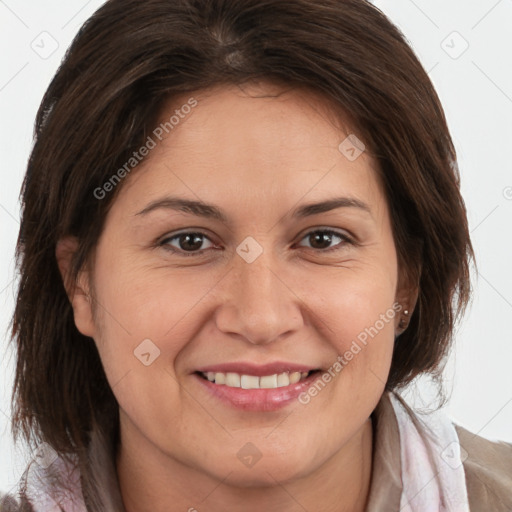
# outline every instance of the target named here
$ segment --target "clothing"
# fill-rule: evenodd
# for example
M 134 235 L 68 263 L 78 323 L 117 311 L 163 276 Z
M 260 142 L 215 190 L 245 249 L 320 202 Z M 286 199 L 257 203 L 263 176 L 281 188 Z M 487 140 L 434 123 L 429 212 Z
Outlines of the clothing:
M 403 406 L 405 412 L 416 426 L 422 438 L 428 438 L 428 426 L 432 427 L 437 422 L 447 426 L 445 414 L 441 411 L 429 414 L 427 418 L 411 410 L 400 396 L 394 393 L 385 393 L 371 416 L 374 422 L 374 442 L 372 478 L 366 512 L 406 512 L 404 504 L 415 495 L 405 483 L 413 470 L 419 468 L 420 473 L 425 467 L 426 474 L 423 480 L 426 489 L 430 489 L 438 478 L 443 489 L 443 479 L 454 468 L 463 470 L 466 490 L 470 512 L 512 512 L 512 444 L 499 441 L 491 441 L 472 433 L 460 426 L 452 423 L 459 442 L 455 445 L 448 443 L 440 448 L 435 455 L 440 473 L 433 481 L 424 460 L 418 461 L 417 454 L 409 459 L 414 464 L 406 470 L 400 452 L 404 444 L 397 414 L 397 401 Z M 457 512 L 464 512 L 464 508 L 447 509 L 441 501 L 427 504 L 421 512 L 453 510 Z M 463 457 L 457 456 L 458 443 Z M 462 466 L 457 466 L 458 459 L 462 462 Z
M 404 512 L 435 512 L 441 509 L 450 512 L 469 512 L 469 506 L 461 453 L 458 436 L 452 422 L 442 413 L 435 411 L 423 418 L 423 425 L 410 420 L 408 407 L 401 401 L 391 394 L 391 400 L 399 428 L 403 491 L 401 497 L 400 510 Z M 422 435 L 422 427 L 429 431 L 431 437 L 426 441 Z M 415 418 L 420 416 L 411 416 Z
M 370 489 L 365 512 L 512 512 L 512 444 L 487 440 L 451 422 L 441 410 L 424 415 L 410 409 L 404 400 L 396 393 L 384 393 L 372 415 L 373 433 L 373 460 Z M 43 487 L 48 469 L 39 466 L 28 475 L 27 493 L 33 505 L 34 512 L 87 512 L 83 500 L 76 468 L 61 459 L 57 459 L 48 467 L 62 475 L 71 489 L 55 499 L 61 503 L 61 510 Z M 100 482 L 112 482 L 104 494 L 107 498 L 101 512 L 123 512 L 119 489 L 112 465 L 98 464 L 96 468 Z M 103 460 L 102 453 L 108 450 L 94 437 L 90 448 L 96 461 Z M 10 508 L 0 506 L 0 512 L 26 510 L 30 509 L 16 507 L 11 503 Z

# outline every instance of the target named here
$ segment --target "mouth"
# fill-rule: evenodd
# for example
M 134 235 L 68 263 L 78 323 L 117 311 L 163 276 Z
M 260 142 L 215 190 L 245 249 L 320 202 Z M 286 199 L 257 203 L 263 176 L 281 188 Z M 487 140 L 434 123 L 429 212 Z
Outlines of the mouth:
M 220 367 L 205 368 L 192 373 L 204 393 L 228 407 L 248 412 L 264 412 L 277 411 L 288 406 L 301 406 L 300 396 L 322 376 L 322 369 L 309 369 L 303 366 L 277 364 L 264 367 L 256 367 L 252 365 L 236 365 L 239 371 L 235 371 L 234 364 Z M 240 366 L 244 366 L 243 370 Z
M 234 372 L 219 372 L 209 371 L 207 372 L 199 371 L 194 372 L 200 377 L 216 385 L 233 388 L 250 389 L 273 389 L 284 388 L 304 381 L 314 374 L 320 372 L 320 369 L 305 371 L 287 371 L 266 375 L 257 375 L 245 374 Z

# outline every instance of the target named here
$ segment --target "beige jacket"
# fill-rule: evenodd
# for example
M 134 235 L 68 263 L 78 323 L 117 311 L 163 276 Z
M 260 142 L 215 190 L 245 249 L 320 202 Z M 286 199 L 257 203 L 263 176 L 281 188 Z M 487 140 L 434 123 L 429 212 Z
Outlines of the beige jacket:
M 469 503 L 471 512 L 512 512 L 512 444 L 503 442 L 494 442 L 474 434 L 460 426 L 455 424 L 461 447 L 468 453 L 467 459 L 463 462 Z M 381 399 L 372 416 L 374 428 L 374 450 L 371 487 L 366 512 L 398 512 L 400 508 L 400 500 L 402 491 L 400 449 L 400 438 L 397 420 L 387 392 Z
M 460 443 L 468 455 L 463 464 L 471 512 L 512 512 L 512 444 L 501 442 L 493 442 L 474 434 L 455 424 Z M 366 512 L 399 512 L 402 491 L 400 445 L 400 435 L 397 420 L 388 393 L 385 393 L 372 415 L 374 431 L 374 445 L 371 483 Z M 103 495 L 109 497 L 105 509 L 121 512 L 120 505 L 114 505 L 121 501 L 118 484 L 112 483 L 113 488 L 105 489 Z M 12 497 L 4 497 L 4 506 L 0 497 L 0 512 L 27 511 L 31 509 L 18 507 Z M 100 482 L 118 482 L 112 469 L 106 474 L 104 465 L 99 465 L 98 472 Z M 93 450 L 102 451 L 101 447 L 97 445 Z M 105 460 L 101 455 L 93 460 Z

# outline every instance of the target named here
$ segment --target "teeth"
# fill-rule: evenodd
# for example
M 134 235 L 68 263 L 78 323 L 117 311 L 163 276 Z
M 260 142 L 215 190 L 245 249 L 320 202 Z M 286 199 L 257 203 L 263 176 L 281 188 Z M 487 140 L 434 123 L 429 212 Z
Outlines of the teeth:
M 301 379 L 301 372 L 294 372 L 289 375 L 289 380 L 290 384 L 293 384 L 299 382 Z
M 240 378 L 241 386 L 242 388 L 247 389 L 256 389 L 260 388 L 260 386 L 259 377 L 255 376 L 246 375 L 242 375 Z
M 270 389 L 277 388 L 277 375 L 275 374 L 273 375 L 259 377 L 259 387 L 261 388 Z
M 289 374 L 285 372 L 277 375 L 277 387 L 282 387 L 290 385 L 290 383 Z
M 241 383 L 241 379 L 239 374 L 235 373 L 227 373 L 225 379 L 225 385 L 226 385 L 230 387 L 240 387 Z
M 260 377 L 256 376 L 234 373 L 230 372 L 226 373 L 218 372 L 208 372 L 203 374 L 209 381 L 219 385 L 225 385 L 231 387 L 236 387 L 244 389 L 273 389 L 288 386 L 299 382 L 307 377 L 309 372 L 285 372 L 278 374 L 269 375 Z

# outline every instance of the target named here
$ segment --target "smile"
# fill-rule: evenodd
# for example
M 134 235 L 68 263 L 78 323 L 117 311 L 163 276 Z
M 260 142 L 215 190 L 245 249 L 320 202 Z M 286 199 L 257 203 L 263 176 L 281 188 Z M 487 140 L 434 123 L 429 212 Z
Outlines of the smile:
M 288 386 L 299 382 L 306 379 L 309 375 L 318 370 L 313 370 L 308 372 L 285 372 L 269 375 L 259 376 L 243 374 L 232 372 L 222 373 L 224 372 L 198 372 L 202 377 L 217 385 L 223 385 L 229 387 L 247 389 L 274 389 Z

